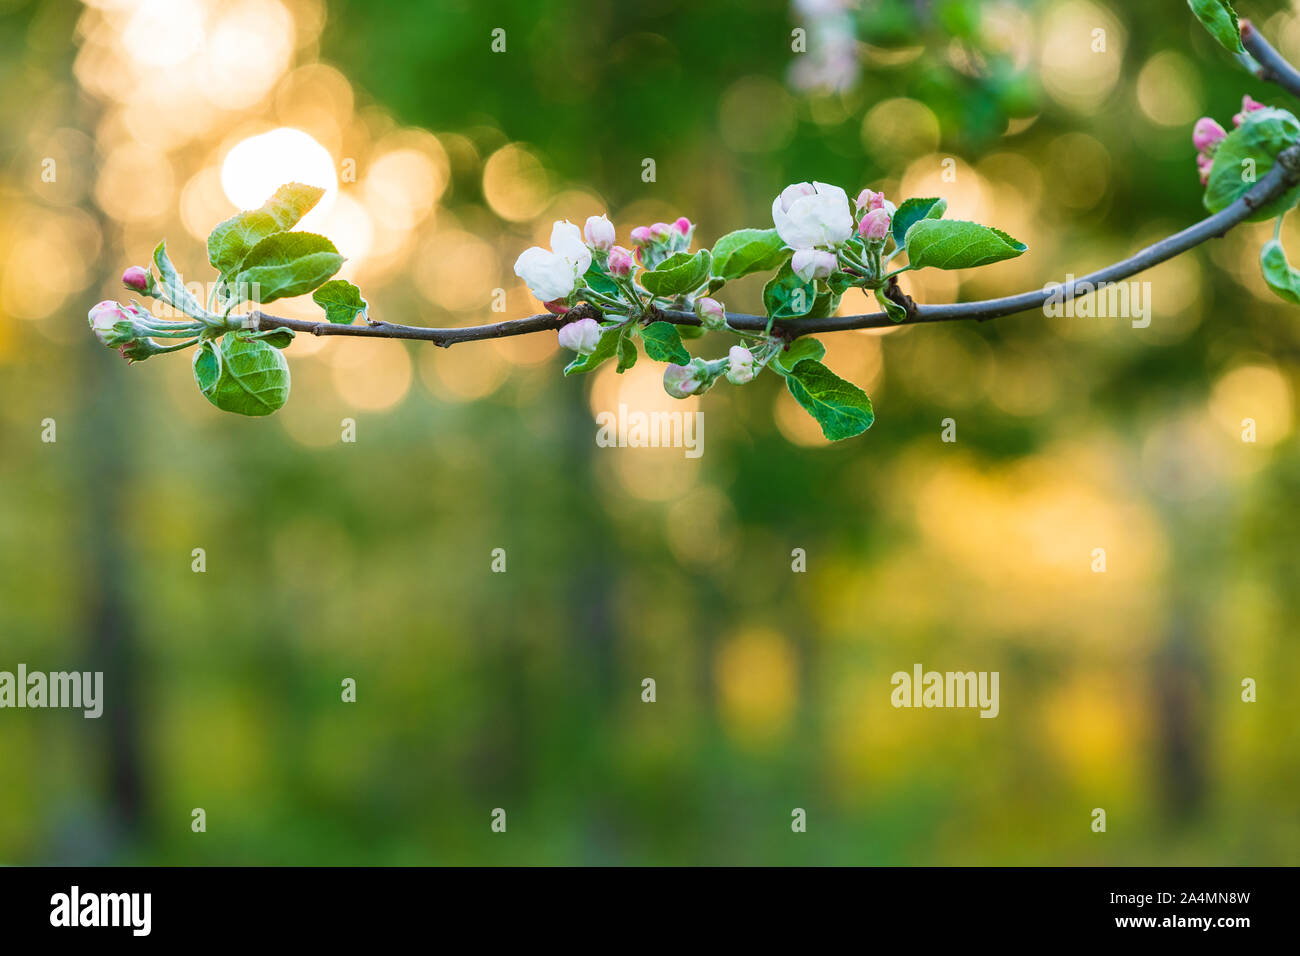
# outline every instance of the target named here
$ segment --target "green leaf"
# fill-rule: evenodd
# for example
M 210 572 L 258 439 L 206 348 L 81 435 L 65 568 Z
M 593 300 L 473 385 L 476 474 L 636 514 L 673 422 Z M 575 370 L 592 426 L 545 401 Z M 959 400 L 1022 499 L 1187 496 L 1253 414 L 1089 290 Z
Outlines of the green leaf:
M 712 251 L 712 275 L 723 280 L 732 280 L 755 272 L 775 270 L 791 253 L 774 229 L 751 229 L 738 230 L 723 236 L 715 244 Z
M 1269 288 L 1281 298 L 1293 304 L 1300 304 L 1300 273 L 1289 264 L 1281 242 L 1276 239 L 1271 239 L 1262 246 L 1260 262 L 1264 279 Z
M 564 376 L 592 371 L 606 360 L 612 357 L 618 352 L 622 335 L 622 330 L 616 326 L 608 326 L 603 333 L 596 348 L 592 353 L 585 355 L 580 354 L 567 365 L 564 370 Z
M 239 213 L 217 225 L 207 239 L 209 262 L 224 276 L 235 274 L 251 250 L 261 240 L 272 234 L 290 229 L 309 211 L 315 206 L 324 193 L 324 189 L 299 183 L 289 183 L 278 188 L 273 196 L 258 209 Z
M 907 316 L 906 310 L 903 306 L 889 298 L 885 293 L 885 289 L 883 287 L 875 289 L 875 296 L 882 309 L 892 322 L 901 322 L 906 320 Z
M 224 335 L 219 344 L 206 338 L 196 351 L 193 364 L 195 379 L 200 389 L 212 404 L 223 410 L 250 416 L 263 416 L 271 414 L 286 403 L 290 389 L 290 372 L 282 352 L 265 341 L 240 332 Z
M 606 273 L 594 262 L 587 270 L 583 277 L 583 283 L 588 287 L 604 295 L 619 299 L 623 297 L 623 292 L 613 278 Z
M 245 286 L 257 293 L 253 298 L 260 303 L 302 295 L 314 290 L 337 272 L 344 260 L 330 240 L 320 235 L 302 232 L 281 232 L 269 236 L 258 242 L 248 254 L 234 281 L 236 286 Z
M 638 354 L 633 337 L 625 333 L 618 340 L 618 363 L 617 372 L 621 374 L 634 366 L 638 358 Z
M 1243 54 L 1244 50 L 1241 38 L 1240 28 L 1237 15 L 1228 0 L 1188 0 L 1189 7 L 1213 37 L 1230 52 Z
M 347 325 L 351 324 L 358 315 L 364 315 L 368 309 L 368 304 L 362 296 L 357 286 L 345 280 L 329 280 L 314 291 L 312 297 L 315 302 L 324 309 L 327 318 L 331 323 Z
M 859 435 L 871 426 L 874 416 L 870 400 L 860 388 L 838 377 L 819 361 L 805 358 L 793 366 L 785 377 L 787 388 L 801 406 L 818 421 L 826 438 L 835 441 Z
M 276 348 L 283 349 L 288 347 L 292 342 L 295 336 L 293 330 L 285 328 L 275 328 L 246 334 L 247 339 L 265 341 Z
M 976 267 L 1016 257 L 1026 251 L 1027 246 L 1000 230 L 968 221 L 923 219 L 910 227 L 906 235 L 909 263 L 913 268 L 931 267 L 950 270 Z
M 165 239 L 159 243 L 154 252 L 153 259 L 161 280 L 160 285 L 164 298 L 183 313 L 193 318 L 203 319 L 207 315 L 206 311 L 194 296 L 186 290 L 184 283 L 168 256 Z
M 652 323 L 641 331 L 647 356 L 655 361 L 684 365 L 690 361 L 690 355 L 682 344 L 681 337 L 677 326 L 668 322 L 659 321 Z
M 793 272 L 790 261 L 786 260 L 782 265 L 775 276 L 766 283 L 763 292 L 763 301 L 766 315 L 775 318 L 794 318 L 806 315 L 812 310 L 817 299 L 817 293 L 814 283 L 806 283 Z
M 771 366 L 780 374 L 785 375 L 801 361 L 806 359 L 816 361 L 820 361 L 825 355 L 825 346 L 817 339 L 808 336 L 804 336 L 797 339 L 772 359 Z
M 940 219 L 948 207 L 944 198 L 909 198 L 899 206 L 892 220 L 891 229 L 895 243 L 900 248 L 906 245 L 906 235 L 911 226 L 920 221 L 927 219 Z
M 698 288 L 708 280 L 711 266 L 711 253 L 707 250 L 699 250 L 693 255 L 685 253 L 677 253 L 664 260 L 655 270 L 641 273 L 640 280 L 645 289 L 654 295 L 668 297 L 685 294 Z
M 1204 205 L 1210 212 L 1220 212 L 1247 192 L 1273 167 L 1277 154 L 1300 140 L 1300 122 L 1289 111 L 1276 108 L 1266 108 L 1247 113 L 1240 127 L 1230 132 L 1217 148 L 1204 195 Z M 1291 208 L 1300 197 L 1300 185 L 1251 213 L 1246 221 L 1256 221 L 1276 217 Z

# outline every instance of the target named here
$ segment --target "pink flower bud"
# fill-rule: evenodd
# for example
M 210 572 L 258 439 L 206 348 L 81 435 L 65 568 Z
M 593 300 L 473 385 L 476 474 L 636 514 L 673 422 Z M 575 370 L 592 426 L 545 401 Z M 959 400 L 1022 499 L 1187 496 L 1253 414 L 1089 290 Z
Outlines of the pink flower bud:
M 653 239 L 650 227 L 641 226 L 634 228 L 631 232 L 631 240 L 634 245 L 641 246 L 649 244 Z
M 858 230 L 861 237 L 868 241 L 882 241 L 888 234 L 892 218 L 887 210 L 879 208 L 871 210 L 861 221 Z
M 669 364 L 665 370 L 663 381 L 665 391 L 673 398 L 685 398 L 695 393 L 703 384 L 696 368 L 692 365 L 685 365 Z
M 694 309 L 704 328 L 711 330 L 720 330 L 726 327 L 725 308 L 721 303 L 711 297 L 701 297 L 695 301 Z
M 796 275 L 806 283 L 819 279 L 826 279 L 834 272 L 837 265 L 837 258 L 835 254 L 828 251 L 812 249 L 801 249 L 794 252 L 791 262 L 791 268 Z
M 114 348 L 122 342 L 122 337 L 114 333 L 114 327 L 118 322 L 130 322 L 133 316 L 120 304 L 110 299 L 94 305 L 88 312 L 89 326 L 101 343 Z
M 690 235 L 694 227 L 690 220 L 685 217 L 680 217 L 674 222 L 673 226 L 681 235 L 686 236 Z
M 1195 125 L 1193 133 L 1193 145 L 1200 152 L 1205 152 L 1214 148 L 1225 138 L 1226 133 L 1223 127 L 1210 117 L 1202 117 Z
M 1213 158 L 1204 154 L 1199 154 L 1197 158 L 1197 166 L 1200 179 L 1202 185 L 1207 185 L 1213 165 Z
M 1234 127 L 1240 127 L 1245 118 L 1248 113 L 1267 108 L 1265 104 L 1256 101 L 1248 94 L 1243 96 L 1241 111 L 1233 116 Z
M 122 278 L 123 285 L 127 288 L 140 293 L 145 293 L 150 286 L 149 275 L 144 268 L 137 266 L 131 266 L 124 271 Z
M 672 231 L 672 227 L 663 222 L 656 222 L 650 228 L 650 232 L 651 236 L 654 241 L 663 241 L 668 239 L 671 235 Z
M 588 318 L 566 324 L 559 331 L 558 336 L 559 344 L 563 347 L 584 354 L 590 354 L 596 350 L 602 334 L 602 330 L 597 320 Z
M 609 253 L 608 268 L 611 274 L 617 278 L 624 278 L 631 274 L 633 267 L 633 260 L 632 253 L 624 247 L 614 246 Z
M 562 315 L 568 312 L 569 308 L 565 300 L 561 299 L 548 301 L 543 303 L 543 306 L 550 312 L 558 315 Z
M 728 356 L 729 365 L 726 374 L 727 379 L 733 384 L 742 385 L 752 381 L 755 375 L 754 362 L 754 356 L 747 348 L 737 345 L 730 348 Z
M 859 211 L 879 209 L 883 208 L 885 200 L 883 192 L 877 192 L 868 188 L 862 190 L 856 200 L 856 206 Z
M 584 236 L 588 245 L 592 248 L 601 251 L 607 251 L 613 246 L 615 239 L 615 230 L 613 225 L 606 215 L 589 217 L 586 221 L 584 228 Z

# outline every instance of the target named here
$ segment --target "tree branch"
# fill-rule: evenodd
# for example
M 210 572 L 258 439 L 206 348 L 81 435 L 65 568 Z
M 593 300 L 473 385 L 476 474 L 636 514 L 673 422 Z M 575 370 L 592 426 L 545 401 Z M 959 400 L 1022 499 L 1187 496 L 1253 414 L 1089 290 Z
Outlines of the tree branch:
M 1259 65 L 1257 76 L 1262 80 L 1279 85 L 1294 96 L 1300 97 L 1300 73 L 1269 43 L 1250 21 L 1244 19 L 1240 24 L 1242 41 L 1245 48 Z
M 1268 173 L 1248 192 L 1225 209 L 1118 262 L 1077 279 L 1059 289 L 1062 302 L 1090 292 L 1099 284 L 1119 281 L 1153 267 L 1212 238 L 1221 237 L 1257 210 L 1300 183 L 1300 145 L 1283 150 Z M 356 326 L 276 317 L 256 310 L 247 317 L 248 328 L 263 330 L 281 328 L 312 334 L 421 340 L 445 347 L 462 342 L 505 337 L 557 329 L 576 316 L 547 313 L 492 324 L 457 328 L 432 328 L 376 322 Z M 884 312 L 812 319 L 776 320 L 771 328 L 789 341 L 806 334 L 890 327 L 912 324 L 964 320 L 982 321 L 1042 307 L 1059 290 L 1043 288 L 1012 296 L 975 302 L 935 305 L 908 305 L 909 318 L 901 323 L 892 322 Z M 737 330 L 763 332 L 770 320 L 765 316 L 727 312 L 727 323 Z M 700 325 L 693 311 L 658 310 L 655 318 L 681 325 Z M 1265 47 L 1289 73 L 1300 91 L 1300 75 L 1251 29 L 1251 45 Z M 1276 80 L 1289 89 L 1290 80 Z

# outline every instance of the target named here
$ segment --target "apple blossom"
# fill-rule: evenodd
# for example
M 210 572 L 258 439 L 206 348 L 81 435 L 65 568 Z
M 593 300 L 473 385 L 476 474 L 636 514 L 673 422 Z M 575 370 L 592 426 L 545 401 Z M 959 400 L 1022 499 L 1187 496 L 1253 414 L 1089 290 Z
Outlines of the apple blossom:
M 590 354 L 595 351 L 600 341 L 603 330 L 595 319 L 587 318 L 566 324 L 559 331 L 558 336 L 559 344 L 563 347 L 584 354 Z
M 665 370 L 663 381 L 665 390 L 672 398 L 685 398 L 697 392 L 704 383 L 704 377 L 701 369 L 694 363 L 687 365 L 669 364 Z
M 584 227 L 584 235 L 588 245 L 592 248 L 599 251 L 609 251 L 615 242 L 615 230 L 613 225 L 606 215 L 588 217 Z
M 535 246 L 524 251 L 517 259 L 514 270 L 538 299 L 544 302 L 568 299 L 578 286 L 580 278 L 590 266 L 592 256 L 577 226 L 565 220 L 554 223 L 551 238 L 551 251 Z
M 102 344 L 114 348 L 130 338 L 121 331 L 114 331 L 114 327 L 121 322 L 132 322 L 133 314 L 119 303 L 111 300 L 105 300 L 92 307 L 88 313 L 89 326 Z
M 132 266 L 123 271 L 122 282 L 125 287 L 134 291 L 142 293 L 147 292 L 151 283 L 149 274 L 144 268 L 137 266 Z
M 883 192 L 877 192 L 865 187 L 855 201 L 857 208 L 860 212 L 883 208 L 885 203 L 885 197 Z
M 833 252 L 813 249 L 800 249 L 795 251 L 791 261 L 791 266 L 794 273 L 805 282 L 810 282 L 816 279 L 826 279 L 836 270 L 837 258 Z
M 709 330 L 716 331 L 726 328 L 725 309 L 721 302 L 706 296 L 696 299 L 694 306 L 694 310 L 704 328 Z
M 892 219 L 891 215 L 885 208 L 878 208 L 870 211 L 863 218 L 859 225 L 858 231 L 862 238 L 871 242 L 883 241 L 888 234 Z
M 631 274 L 633 266 L 633 255 L 631 251 L 621 246 L 614 246 L 610 251 L 607 266 L 611 275 L 617 278 L 624 278 Z
M 1195 148 L 1201 152 L 1209 151 L 1216 147 L 1226 136 L 1226 132 L 1222 126 L 1210 117 L 1202 117 L 1195 125 L 1193 132 L 1193 143 Z
M 650 228 L 645 226 L 641 226 L 634 228 L 631 232 L 631 240 L 634 245 L 640 246 L 645 245 L 653 241 L 653 237 Z
M 853 218 L 846 192 L 840 187 L 822 183 L 801 183 L 787 187 L 772 203 L 773 220 L 779 237 L 792 249 L 832 248 L 848 240 L 853 233 Z
M 1265 109 L 1266 105 L 1255 100 L 1248 94 L 1243 96 L 1241 111 L 1233 116 L 1234 127 L 1240 127 L 1247 114 L 1255 111 Z
M 753 354 L 743 346 L 737 345 L 731 347 L 728 354 L 728 369 L 725 376 L 732 384 L 743 385 L 753 380 L 755 374 Z
M 695 227 L 687 217 L 679 217 L 673 224 L 677 231 L 684 236 L 689 236 Z

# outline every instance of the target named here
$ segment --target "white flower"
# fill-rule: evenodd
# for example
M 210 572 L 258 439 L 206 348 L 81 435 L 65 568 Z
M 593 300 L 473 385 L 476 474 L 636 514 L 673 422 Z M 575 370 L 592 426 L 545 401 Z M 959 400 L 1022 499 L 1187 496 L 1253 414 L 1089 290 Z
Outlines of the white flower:
M 584 233 L 587 243 L 591 248 L 601 251 L 609 251 L 613 246 L 616 236 L 614 226 L 606 215 L 588 217 L 585 224 Z
M 813 249 L 797 249 L 794 254 L 791 261 L 792 270 L 803 282 L 810 282 L 816 279 L 826 279 L 835 271 L 837 264 L 837 256 L 831 252 Z
M 774 201 L 772 207 L 773 220 L 777 231 L 782 240 L 793 249 L 832 248 L 848 240 L 852 235 L 854 224 L 847 194 L 841 187 L 816 182 L 795 184 L 786 188 Z
M 747 348 L 737 345 L 730 348 L 728 355 L 729 365 L 726 375 L 727 379 L 734 384 L 741 385 L 748 383 L 754 378 L 755 372 L 753 365 L 754 357 Z
M 551 251 L 535 246 L 524 251 L 517 259 L 514 270 L 539 300 L 546 302 L 568 299 L 591 264 L 591 251 L 587 247 L 577 226 L 565 220 L 554 223 L 551 237 Z
M 585 355 L 593 353 L 597 348 L 603 331 L 596 320 L 588 318 L 566 324 L 559 331 L 558 336 L 559 344 L 563 347 Z

